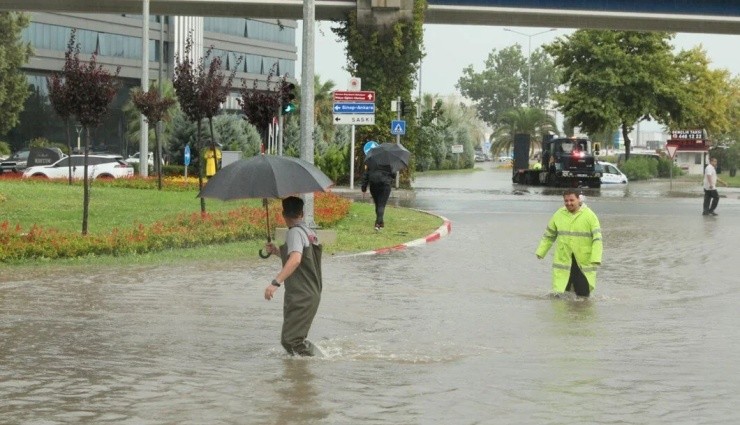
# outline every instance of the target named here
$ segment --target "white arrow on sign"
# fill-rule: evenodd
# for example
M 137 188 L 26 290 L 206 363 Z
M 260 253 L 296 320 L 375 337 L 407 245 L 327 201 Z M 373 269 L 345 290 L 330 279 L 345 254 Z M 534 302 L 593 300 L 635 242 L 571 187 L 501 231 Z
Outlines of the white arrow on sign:
M 335 125 L 375 125 L 375 114 L 333 114 L 333 121 Z

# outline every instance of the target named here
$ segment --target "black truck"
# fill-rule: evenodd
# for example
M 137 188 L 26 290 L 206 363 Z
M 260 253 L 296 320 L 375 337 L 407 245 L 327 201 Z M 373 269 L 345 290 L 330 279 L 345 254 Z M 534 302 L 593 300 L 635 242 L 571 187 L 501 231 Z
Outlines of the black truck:
M 515 152 L 512 183 L 531 185 L 542 185 L 554 187 L 578 187 L 601 188 L 601 174 L 596 167 L 596 160 L 592 150 L 592 144 L 590 140 L 585 138 L 551 138 L 543 141 L 542 152 L 538 162 L 530 169 L 529 160 L 529 139 L 515 140 Z

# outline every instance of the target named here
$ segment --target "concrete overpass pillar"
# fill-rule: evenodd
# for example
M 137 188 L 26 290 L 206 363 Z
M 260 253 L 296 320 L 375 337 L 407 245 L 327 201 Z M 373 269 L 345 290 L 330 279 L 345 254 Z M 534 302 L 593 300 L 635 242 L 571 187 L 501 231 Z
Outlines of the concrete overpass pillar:
M 358 25 L 362 28 L 368 27 L 379 28 L 388 28 L 400 20 L 409 20 L 413 18 L 413 14 L 414 0 L 357 0 L 357 11 Z

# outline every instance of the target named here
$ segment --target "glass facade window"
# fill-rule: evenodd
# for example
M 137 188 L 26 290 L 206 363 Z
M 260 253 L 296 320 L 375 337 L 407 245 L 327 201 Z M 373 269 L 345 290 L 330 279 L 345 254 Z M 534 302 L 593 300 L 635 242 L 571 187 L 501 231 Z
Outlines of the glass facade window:
M 295 44 L 295 28 L 282 26 L 277 24 L 241 18 L 204 17 L 204 30 L 206 31 L 259 40 L 291 45 Z
M 247 54 L 245 62 L 246 68 L 246 72 L 251 73 L 260 74 L 264 74 L 263 69 L 262 61 L 263 57 L 259 55 Z
M 252 20 L 246 19 L 246 37 L 260 40 L 292 45 L 295 41 L 295 28 L 282 26 L 275 24 Z
M 295 69 L 295 61 L 284 59 L 279 59 L 279 63 L 280 75 L 287 75 L 294 78 L 296 76 Z
M 132 59 L 141 59 L 141 38 L 81 29 L 75 32 L 80 48 L 80 54 L 90 55 L 96 52 L 102 57 L 114 57 Z M 23 41 L 29 42 L 34 48 L 65 52 L 71 34 L 71 28 L 60 26 L 33 22 L 21 32 Z M 159 52 L 157 40 L 149 40 L 149 61 L 159 61 Z
M 208 17 L 204 17 L 204 30 L 206 31 L 242 37 L 246 37 L 246 20 L 242 18 L 230 18 Z

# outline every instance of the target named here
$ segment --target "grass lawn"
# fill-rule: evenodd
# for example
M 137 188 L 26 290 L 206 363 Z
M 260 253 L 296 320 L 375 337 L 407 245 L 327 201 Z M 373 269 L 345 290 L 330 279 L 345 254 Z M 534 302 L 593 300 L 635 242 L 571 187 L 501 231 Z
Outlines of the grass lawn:
M 200 200 L 196 198 L 196 191 L 164 191 L 110 187 L 96 187 L 94 182 L 91 189 L 89 228 L 91 234 L 110 232 L 114 229 L 130 228 L 139 224 L 146 225 L 185 213 L 195 213 L 200 211 Z M 11 226 L 19 225 L 26 230 L 34 225 L 72 232 L 81 232 L 82 208 L 82 187 L 31 181 L 0 181 L 0 222 L 7 221 Z M 352 203 L 349 214 L 334 227 L 337 233 L 337 242 L 325 245 L 326 255 L 367 251 L 396 245 L 426 236 L 441 226 L 442 220 L 435 216 L 413 210 L 389 206 L 386 210 L 386 228 L 379 232 L 374 231 L 374 209 L 372 204 Z M 264 239 L 246 241 L 193 248 L 168 250 L 136 255 L 57 260 L 30 260 L 18 263 L 13 266 L 36 266 L 41 264 L 60 265 L 91 265 L 141 263 L 152 263 L 209 260 L 227 260 L 257 257 L 257 252 L 265 243 Z M 234 209 L 246 204 L 257 207 L 261 206 L 261 200 L 228 201 L 206 200 L 207 211 L 220 211 Z M 12 265 L 0 263 L 0 269 Z
M 718 189 L 720 190 L 724 187 L 740 187 L 740 174 L 736 174 L 734 177 L 730 177 L 728 172 L 724 172 L 718 175 L 720 181 L 726 183 L 727 186 L 719 182 Z M 695 182 L 700 185 L 703 181 L 703 175 L 685 175 L 677 178 L 677 180 Z

